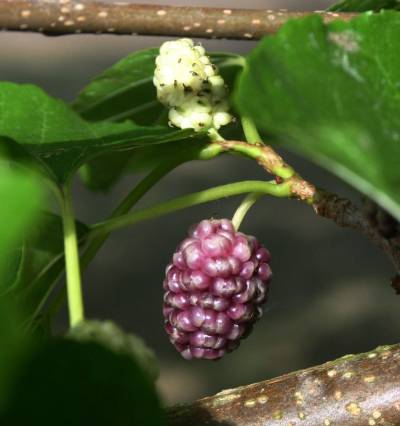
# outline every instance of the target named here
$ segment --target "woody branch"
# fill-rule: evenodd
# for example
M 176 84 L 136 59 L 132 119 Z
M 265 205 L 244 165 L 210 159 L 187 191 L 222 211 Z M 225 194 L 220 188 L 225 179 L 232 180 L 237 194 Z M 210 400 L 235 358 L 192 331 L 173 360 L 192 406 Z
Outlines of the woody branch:
M 169 426 L 203 425 L 214 426 L 247 426 L 318 425 L 325 426 L 342 425 L 351 426 L 398 425 L 400 421 L 400 345 L 380 347 L 371 352 L 358 355 L 349 355 L 334 361 L 318 366 L 292 373 L 273 379 L 250 385 L 224 391 L 213 396 L 207 397 L 186 405 L 169 408 L 167 414 Z
M 57 1 L 39 0 L 1 0 L 0 5 L 0 28 L 7 30 L 40 32 L 47 35 L 58 35 L 88 33 L 102 33 L 126 35 L 132 34 L 170 36 L 182 36 L 208 38 L 251 39 L 259 39 L 264 35 L 276 32 L 288 19 L 297 18 L 310 14 L 320 14 L 326 22 L 338 19 L 347 20 L 352 18 L 356 14 L 346 13 L 322 12 L 289 12 L 285 10 L 226 9 L 220 8 L 165 6 L 133 4 L 121 1 L 112 3 L 96 1 L 61 0 Z
M 295 172 L 271 146 L 262 144 L 250 145 L 245 142 L 231 140 L 214 142 L 225 151 L 231 151 L 244 154 L 253 158 L 269 173 L 274 175 L 280 179 L 287 177 L 291 184 L 293 197 L 312 205 L 316 214 L 331 220 L 339 226 L 357 230 L 381 248 L 395 267 L 396 275 L 393 280 L 393 287 L 400 295 L 400 285 L 396 283 L 400 276 L 400 227 L 396 220 L 370 201 L 362 207 L 357 206 L 349 200 L 315 187 L 313 184 L 304 179 Z

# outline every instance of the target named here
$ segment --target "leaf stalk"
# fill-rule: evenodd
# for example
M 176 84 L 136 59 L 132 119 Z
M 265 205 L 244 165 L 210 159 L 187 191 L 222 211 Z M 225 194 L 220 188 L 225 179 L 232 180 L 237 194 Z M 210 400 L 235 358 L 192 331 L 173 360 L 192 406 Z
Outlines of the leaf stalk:
M 67 282 L 67 289 L 70 325 L 72 327 L 84 320 L 84 313 L 82 292 L 81 285 L 81 279 L 79 253 L 77 235 L 73 210 L 70 187 L 69 185 L 64 188 L 62 203 L 62 212 L 64 236 L 65 262 Z
M 228 197 L 253 192 L 270 195 L 278 197 L 291 197 L 291 187 L 290 183 L 286 183 L 278 184 L 274 182 L 254 181 L 249 180 L 219 186 L 173 199 L 148 208 L 124 215 L 93 225 L 91 229 L 91 235 L 95 236 L 99 234 L 103 234 L 135 224 L 186 208 Z

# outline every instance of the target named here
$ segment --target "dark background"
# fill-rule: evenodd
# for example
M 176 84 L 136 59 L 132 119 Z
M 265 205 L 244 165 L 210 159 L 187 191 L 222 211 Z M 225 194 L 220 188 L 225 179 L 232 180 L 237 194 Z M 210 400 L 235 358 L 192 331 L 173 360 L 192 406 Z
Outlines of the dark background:
M 327 220 L 316 217 L 311 208 L 294 201 L 265 198 L 256 204 L 242 226 L 244 232 L 256 235 L 272 252 L 274 277 L 269 305 L 265 315 L 252 334 L 234 353 L 217 362 L 183 360 L 170 345 L 162 327 L 161 303 L 164 268 L 178 242 L 183 239 L 189 225 L 211 216 L 230 217 L 239 202 L 238 198 L 212 203 L 160 218 L 123 231 L 116 232 L 84 275 L 86 310 L 87 317 L 114 320 L 128 331 L 141 335 L 156 352 L 161 364 L 161 374 L 158 384 L 166 403 L 189 400 L 227 388 L 250 383 L 323 362 L 345 354 L 369 350 L 381 343 L 389 344 L 398 341 L 400 326 L 399 299 L 390 287 L 390 277 L 394 272 L 388 261 L 378 249 L 356 232 L 339 228 Z M 164 38 L 95 35 L 48 38 L 37 34 L 0 33 L 0 79 L 41 85 L 52 95 L 69 100 L 95 75 L 135 49 L 160 45 Z M 181 167 L 156 186 L 139 205 L 144 206 L 179 195 L 224 183 L 247 179 L 265 179 L 265 174 L 252 162 L 227 156 L 207 163 L 193 163 Z M 75 202 L 78 218 L 89 223 L 103 219 L 138 180 L 138 176 L 128 176 L 109 194 L 94 194 L 87 191 L 77 180 L 75 184 Z M 357 194 L 330 174 L 291 154 L 287 154 L 287 159 L 306 177 L 320 186 L 348 197 L 357 198 Z M 327 7 L 332 1 L 241 1 L 203 1 L 196 4 L 231 7 L 276 8 L 286 7 L 294 10 L 319 9 Z M 214 41 L 203 41 L 208 50 L 224 50 L 246 53 L 254 46 L 253 42 Z M 58 319 L 58 330 L 64 330 L 67 323 L 65 309 Z M 154 3 L 189 5 L 191 1 L 147 1 Z

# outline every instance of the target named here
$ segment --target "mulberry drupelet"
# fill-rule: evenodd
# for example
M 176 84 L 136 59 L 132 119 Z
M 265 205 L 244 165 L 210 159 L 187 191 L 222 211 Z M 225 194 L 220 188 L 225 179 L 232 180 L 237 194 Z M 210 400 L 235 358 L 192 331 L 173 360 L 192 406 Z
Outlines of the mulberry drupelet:
M 250 334 L 253 324 L 262 316 L 262 306 L 267 300 L 269 284 L 272 274 L 269 264 L 271 253 L 259 243 L 256 238 L 236 231 L 230 220 L 222 219 L 219 220 L 203 220 L 189 232 L 189 236 L 179 246 L 166 270 L 166 277 L 163 284 L 165 290 L 163 312 L 165 319 L 165 328 L 172 343 L 185 359 L 197 358 L 210 359 L 217 359 L 238 347 L 240 340 Z

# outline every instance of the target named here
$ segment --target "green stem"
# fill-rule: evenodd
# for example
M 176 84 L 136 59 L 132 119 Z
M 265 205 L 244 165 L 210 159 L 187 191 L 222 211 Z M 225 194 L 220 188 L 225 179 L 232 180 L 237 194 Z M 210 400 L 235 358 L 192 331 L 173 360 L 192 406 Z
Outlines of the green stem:
M 278 197 L 291 197 L 291 187 L 289 183 L 276 184 L 275 182 L 255 181 L 243 181 L 235 183 L 220 186 L 187 195 L 141 210 L 121 216 L 93 225 L 91 233 L 94 237 L 99 234 L 108 233 L 117 229 L 123 228 L 143 221 L 151 219 L 186 208 L 200 204 L 220 199 L 245 193 L 254 192 L 272 195 Z
M 280 156 L 268 145 L 252 145 L 248 143 L 239 141 L 228 140 L 223 142 L 219 142 L 225 151 L 235 152 L 255 160 L 270 173 L 280 177 L 285 180 L 289 179 L 296 174 L 293 168 L 286 164 Z
M 258 131 L 253 121 L 247 116 L 241 116 L 241 121 L 244 134 L 248 143 L 251 144 L 262 143 L 262 139 L 258 132 Z
M 69 185 L 64 188 L 62 204 L 62 211 L 64 235 L 65 264 L 66 268 L 67 285 L 68 301 L 70 321 L 70 326 L 73 327 L 84 319 L 83 300 L 82 296 L 80 268 L 78 244 L 73 210 L 70 189 Z
M 214 142 L 221 141 L 225 141 L 225 140 L 222 135 L 220 135 L 218 131 L 214 128 L 210 128 L 208 131 L 208 135 L 211 141 Z
M 112 219 L 127 213 L 160 179 L 184 161 L 183 159 L 177 159 L 163 163 L 157 167 L 150 173 L 136 186 L 133 189 L 122 201 L 110 215 L 110 219 Z M 108 237 L 109 233 L 99 235 L 90 242 L 82 257 L 82 268 L 85 269 L 93 259 Z
M 244 218 L 249 210 L 260 197 L 264 195 L 265 194 L 259 193 L 255 193 L 255 192 L 246 196 L 245 198 L 237 209 L 232 219 L 232 222 L 236 230 L 238 230 Z
M 237 209 L 232 219 L 232 222 L 236 230 L 239 230 L 241 224 L 244 218 L 249 210 L 253 205 L 263 194 L 257 193 L 248 194 Z M 251 146 L 258 143 L 262 143 L 261 138 L 253 121 L 247 116 L 241 115 L 241 122 L 244 134 L 247 141 Z
M 262 194 L 252 193 L 247 196 L 236 211 L 232 219 L 232 223 L 237 231 L 239 229 L 240 225 L 248 211 L 251 207 Z M 248 143 L 253 144 L 261 141 L 256 128 L 251 120 L 245 117 L 241 117 L 242 125 Z M 221 136 L 217 130 L 212 128 L 208 132 L 210 139 L 214 142 L 226 142 L 226 140 Z
M 160 180 L 164 176 L 184 161 L 182 158 L 166 162 L 158 166 L 152 171 L 133 188 L 115 209 L 110 216 L 110 219 L 126 213 Z M 92 239 L 83 254 L 81 260 L 81 266 L 82 270 L 85 270 L 109 237 L 110 233 L 104 233 Z M 49 308 L 49 314 L 51 318 L 60 308 L 64 300 L 66 292 L 65 287 L 63 287 L 54 299 Z M 62 274 L 62 265 L 59 271 L 58 270 L 57 278 Z M 42 302 L 40 306 L 44 306 Z M 46 298 L 48 295 L 46 292 Z
M 116 208 L 109 217 L 111 219 L 127 213 L 158 181 L 167 174 L 179 165 L 188 160 L 188 157 L 185 154 L 184 156 L 167 161 L 159 165 L 152 171 L 141 181 L 133 189 Z M 82 270 L 85 270 L 108 238 L 109 233 L 104 233 L 97 236 L 92 239 L 82 256 L 81 261 Z M 197 153 L 196 157 L 189 159 L 206 160 L 213 158 L 223 151 L 221 146 L 210 144 Z M 64 286 L 54 299 L 49 309 L 49 315 L 52 316 L 60 309 L 65 297 L 65 290 Z M 58 278 L 62 272 L 62 263 L 56 272 Z M 57 264 L 48 272 L 54 274 Z

